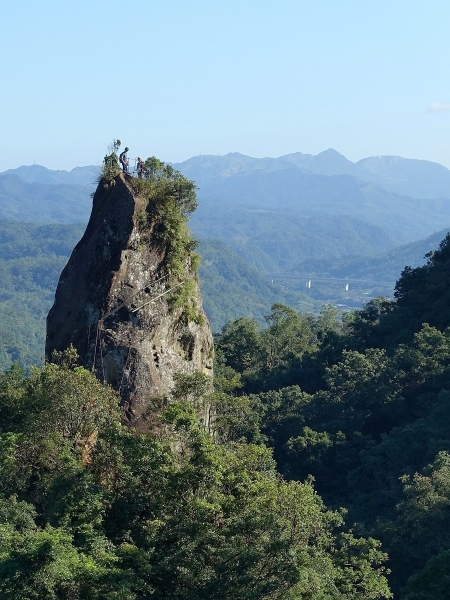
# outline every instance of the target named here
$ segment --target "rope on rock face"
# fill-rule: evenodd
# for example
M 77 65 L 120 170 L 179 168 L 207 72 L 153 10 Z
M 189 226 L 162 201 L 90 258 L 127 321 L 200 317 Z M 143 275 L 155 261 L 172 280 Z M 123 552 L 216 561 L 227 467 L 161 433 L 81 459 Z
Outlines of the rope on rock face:
M 120 395 L 122 390 L 125 377 L 125 371 L 126 369 L 129 365 L 132 346 L 129 346 L 129 347 L 126 360 L 123 366 L 122 372 L 122 376 L 120 384 L 118 390 L 119 395 Z
M 103 350 L 101 340 L 100 341 L 100 349 L 101 363 L 102 367 L 103 381 L 106 381 L 105 370 L 105 368 L 103 356 Z
M 94 352 L 93 362 L 91 371 L 95 374 L 95 369 L 97 353 L 97 348 L 99 348 L 102 370 L 103 378 L 104 382 L 106 378 L 105 375 L 105 368 L 104 364 L 102 344 L 103 324 L 103 317 L 98 321 L 97 328 L 96 339 L 95 343 Z
M 149 304 L 160 298 L 165 295 L 178 288 L 182 285 L 188 280 L 186 279 L 181 282 L 175 286 L 144 303 L 144 304 L 137 308 L 129 312 L 131 312 L 135 313 L 139 310 L 140 310 Z
M 154 286 L 159 282 L 167 278 L 168 274 L 163 276 L 152 282 L 146 282 L 143 287 L 126 299 L 121 303 L 113 309 L 108 312 L 102 317 L 102 322 L 108 318 L 113 315 L 117 312 L 131 300 L 143 291 L 144 291 L 146 287 Z
M 97 328 L 96 339 L 95 343 L 94 352 L 93 362 L 91 372 L 95 373 L 96 360 L 97 356 L 97 348 L 99 348 L 100 355 L 103 375 L 103 380 L 105 380 L 105 370 L 104 365 L 102 345 L 103 323 L 103 317 L 98 321 Z
M 95 370 L 96 357 L 98 344 L 99 344 L 100 332 L 100 328 L 102 323 L 102 319 L 100 319 L 97 324 L 96 338 L 95 343 L 92 370 L 93 373 Z
M 97 354 L 97 348 L 99 348 L 103 377 L 103 381 L 106 381 L 105 369 L 102 344 L 103 326 L 105 320 L 117 312 L 127 303 L 143 291 L 148 287 L 156 285 L 159 282 L 167 278 L 169 274 L 167 274 L 150 283 L 149 283 L 111 310 L 102 316 L 99 320 L 97 324 L 96 338 L 94 350 L 94 354 L 92 367 L 92 371 L 94 374 Z M 187 278 L 174 286 L 152 298 L 140 306 L 130 311 L 131 313 L 135 313 L 155 301 L 182 286 L 189 278 Z M 128 352 L 127 358 L 123 367 L 122 374 L 122 379 L 119 388 L 119 393 L 121 391 L 125 374 L 125 369 L 128 364 L 132 347 L 130 345 Z
M 105 320 L 116 313 L 131 300 L 144 291 L 148 287 L 153 287 L 158 283 L 168 278 L 168 274 L 166 274 L 152 282 L 147 280 L 143 287 L 126 299 L 113 309 L 102 315 L 97 324 L 96 338 L 95 342 L 94 353 L 92 368 L 92 372 L 95 372 L 95 369 L 97 357 L 97 349 L 99 348 L 101 360 L 103 379 L 105 382 L 105 370 L 102 345 L 103 325 Z

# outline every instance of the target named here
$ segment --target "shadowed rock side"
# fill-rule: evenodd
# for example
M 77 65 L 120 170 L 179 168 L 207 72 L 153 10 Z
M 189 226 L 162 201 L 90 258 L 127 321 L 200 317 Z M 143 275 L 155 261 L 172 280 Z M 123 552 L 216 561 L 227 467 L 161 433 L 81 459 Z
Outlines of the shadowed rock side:
M 50 360 L 54 350 L 63 351 L 72 344 L 78 351 L 81 363 L 119 392 L 129 421 L 139 428 L 139 419 L 145 414 L 150 396 L 171 394 L 174 373 L 200 371 L 212 375 L 213 341 L 209 323 L 203 310 L 196 274 L 188 259 L 185 265 L 185 279 L 191 279 L 195 282 L 193 302 L 198 318 L 194 321 L 188 319 L 182 307 L 170 310 L 168 299 L 174 293 L 169 281 L 165 258 L 166 250 L 151 239 L 156 223 L 147 223 L 145 232 L 140 231 L 139 220 L 146 208 L 147 201 L 134 192 L 130 182 L 121 174 L 110 182 L 101 181 L 94 196 L 91 217 L 84 235 L 75 248 L 60 278 L 53 306 L 47 318 L 46 358 Z

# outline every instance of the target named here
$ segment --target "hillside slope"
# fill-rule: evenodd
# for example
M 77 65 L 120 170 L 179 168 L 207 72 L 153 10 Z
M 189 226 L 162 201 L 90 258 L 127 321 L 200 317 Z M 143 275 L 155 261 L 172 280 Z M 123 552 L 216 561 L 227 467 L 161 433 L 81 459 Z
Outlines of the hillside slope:
M 385 190 L 376 184 L 364 182 L 348 175 L 340 175 L 326 176 L 303 173 L 297 169 L 290 168 L 276 171 L 254 171 L 223 178 L 216 178 L 204 183 L 199 193 L 200 199 L 214 201 L 219 204 L 232 203 L 251 208 L 296 212 L 315 211 L 330 215 L 344 215 L 362 220 L 382 228 L 399 242 L 407 243 L 428 235 L 450 222 L 450 200 L 442 199 L 417 199 L 399 195 Z
M 415 268 L 424 264 L 426 260 L 425 255 L 431 251 L 437 250 L 442 239 L 447 235 L 449 227 L 424 239 L 404 245 L 374 256 L 358 257 L 349 259 L 335 260 L 306 260 L 301 262 L 289 272 L 292 274 L 305 273 L 312 275 L 332 277 L 344 277 L 358 279 L 375 279 L 387 281 L 391 281 L 393 287 L 401 272 L 406 265 Z
M 304 258 L 332 258 L 337 259 L 358 255 L 371 254 L 392 248 L 396 245 L 395 238 L 384 232 L 381 227 L 370 224 L 362 220 L 342 215 L 329 215 L 323 212 L 297 212 L 289 210 L 249 207 L 229 202 L 203 201 L 189 223 L 198 238 L 212 237 L 222 240 L 248 263 L 263 273 L 271 273 L 290 268 Z
M 92 202 L 90 197 L 91 189 L 88 185 L 75 185 L 27 182 L 16 175 L 2 175 L 0 179 L 0 219 L 4 219 L 33 222 L 41 224 L 48 223 L 68 223 L 87 222 Z
M 45 319 L 53 301 L 56 285 L 60 274 L 66 263 L 72 249 L 80 238 L 84 230 L 84 225 L 39 225 L 0 220 L 0 276 L 2 283 L 0 294 L 0 371 L 9 368 L 14 361 L 25 367 L 42 364 L 44 355 Z
M 316 303 L 305 295 L 298 292 L 286 290 L 280 286 L 272 283 L 233 251 L 223 241 L 212 239 L 201 240 L 199 248 L 202 259 L 199 272 L 205 311 L 211 322 L 214 331 L 218 331 L 227 321 L 236 319 L 242 316 L 253 318 L 259 322 L 264 324 L 264 316 L 269 314 L 271 306 L 276 303 L 286 303 L 301 312 L 313 312 L 317 307 Z

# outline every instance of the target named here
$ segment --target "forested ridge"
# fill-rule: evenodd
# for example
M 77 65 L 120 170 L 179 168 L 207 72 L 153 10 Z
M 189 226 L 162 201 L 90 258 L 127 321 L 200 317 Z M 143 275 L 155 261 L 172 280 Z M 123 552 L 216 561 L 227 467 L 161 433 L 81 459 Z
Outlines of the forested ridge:
M 60 274 L 73 248 L 81 236 L 85 228 L 83 224 L 62 225 L 58 224 L 40 225 L 4 220 L 0 220 L 0 370 L 6 370 L 14 361 L 25 367 L 42 364 L 45 335 L 45 319 L 53 301 L 55 288 Z
M 340 316 L 332 306 L 326 306 L 318 316 L 298 312 L 282 304 L 274 304 L 263 325 L 247 317 L 228 322 L 216 337 L 215 391 L 211 393 L 201 375 L 178 377 L 172 404 L 164 398 L 153 398 L 151 415 L 159 433 L 136 433 L 123 425 L 117 396 L 78 365 L 72 350 L 55 358 L 55 362 L 25 373 L 17 365 L 0 375 L 0 597 L 26 599 L 118 598 L 337 599 L 394 597 L 400 600 L 447 599 L 450 552 L 450 244 L 449 235 L 421 268 L 405 268 L 396 286 L 395 300 L 374 299 L 362 310 Z M 212 406 L 215 417 L 208 429 L 197 420 L 197 412 L 206 402 Z M 53 231 L 55 256 L 65 233 Z M 11 244 L 9 260 L 22 251 Z M 32 235 L 28 243 L 33 255 Z
M 234 404 L 223 404 L 224 410 L 234 417 L 236 435 L 254 441 L 261 440 L 273 450 L 278 469 L 287 480 L 303 480 L 312 475 L 317 490 L 329 507 L 346 507 L 348 520 L 359 533 L 380 539 L 389 556 L 390 582 L 396 598 L 411 600 L 448 598 L 448 571 L 450 552 L 450 312 L 450 239 L 447 235 L 438 251 L 429 254 L 427 264 L 415 269 L 405 268 L 396 286 L 395 301 L 375 298 L 363 310 L 350 313 L 340 323 L 332 308 L 324 310 L 318 319 L 299 314 L 282 305 L 274 305 L 265 330 L 247 318 L 228 323 L 216 340 L 218 359 L 224 372 L 241 386 L 236 396 L 241 411 L 234 411 Z

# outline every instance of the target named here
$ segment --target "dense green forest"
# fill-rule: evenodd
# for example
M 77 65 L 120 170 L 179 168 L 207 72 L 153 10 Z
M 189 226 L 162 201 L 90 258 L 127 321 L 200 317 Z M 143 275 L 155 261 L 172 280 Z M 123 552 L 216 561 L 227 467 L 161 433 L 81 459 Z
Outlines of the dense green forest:
M 216 337 L 216 392 L 209 396 L 200 377 L 179 379 L 175 406 L 157 402 L 161 425 L 159 436 L 137 435 L 122 426 L 116 396 L 75 365 L 71 354 L 26 376 L 15 366 L 0 379 L 1 412 L 1 532 L 0 587 L 4 598 L 338 598 L 389 598 L 384 578 L 386 574 L 396 598 L 403 600 L 442 600 L 448 596 L 447 572 L 450 549 L 450 315 L 450 240 L 448 236 L 423 267 L 405 269 L 396 286 L 395 301 L 376 299 L 340 320 L 334 307 L 325 307 L 317 318 L 275 303 L 263 327 L 255 319 L 243 318 L 228 322 Z M 211 402 L 217 414 L 210 432 L 198 424 L 191 406 Z M 384 552 L 388 553 L 387 570 L 383 572 Z M 11 257 L 20 251 L 11 244 Z M 181 442 L 184 452 L 173 451 Z
M 345 521 L 345 510 L 327 508 L 310 481 L 286 481 L 277 471 L 271 449 L 264 444 L 262 431 L 254 430 L 254 441 L 235 435 L 235 396 L 229 393 L 238 385 L 236 373 L 220 365 L 216 391 L 212 377 L 201 372 L 175 374 L 170 396 L 146 397 L 147 412 L 141 413 L 138 430 L 125 424 L 121 399 L 106 382 L 98 381 L 93 373 L 79 366 L 74 348 L 52 353 L 50 362 L 25 374 L 17 364 L 0 375 L 0 597 L 10 600 L 193 599 L 254 600 L 391 598 L 387 582 L 386 555 L 377 539 L 356 533 Z M 157 196 L 151 210 L 159 209 L 171 224 L 158 232 L 166 246 L 165 261 L 174 268 L 194 248 L 186 225 L 186 213 L 196 207 L 194 183 L 180 180 L 174 170 L 153 158 L 145 162 L 145 176 L 132 184 Z M 121 142 L 114 140 L 113 153 L 105 158 L 105 178 L 118 171 L 117 149 Z M 45 232 L 30 226 L 22 244 L 32 247 Z M 12 235 L 6 242 L 5 260 L 14 260 L 17 254 Z M 60 250 L 62 230 L 52 232 L 53 247 Z M 173 176 L 179 188 L 163 186 Z
M 317 318 L 276 303 L 266 318 L 266 327 L 247 317 L 228 322 L 216 337 L 215 391 L 211 393 L 203 375 L 178 376 L 172 404 L 163 398 L 152 400 L 152 423 L 158 422 L 157 433 L 136 433 L 122 425 L 117 396 L 77 364 L 71 350 L 26 376 L 17 366 L 0 376 L 0 538 L 0 591 L 3 598 L 59 598 L 298 599 L 378 599 L 392 597 L 385 580 L 398 600 L 443 600 L 448 598 L 448 563 L 450 555 L 450 306 L 450 235 L 421 268 L 405 268 L 396 286 L 395 300 L 376 299 L 340 320 L 334 307 L 325 307 Z M 197 419 L 205 403 L 211 404 L 216 417 L 207 428 Z
M 445 600 L 448 596 L 448 568 L 450 553 L 450 340 L 450 239 L 449 235 L 421 268 L 405 267 L 395 287 L 395 299 L 374 299 L 363 309 L 340 316 L 334 306 L 326 306 L 317 316 L 276 302 L 267 313 L 264 327 L 259 319 L 245 317 L 228 321 L 216 336 L 215 392 L 210 394 L 201 375 L 178 378 L 174 404 L 154 399 L 159 434 L 135 434 L 122 425 L 118 398 L 79 366 L 70 351 L 52 364 L 25 373 L 17 366 L 10 368 L 11 354 L 4 355 L 0 383 L 0 539 L 0 597 L 8 598 L 180 598 L 378 599 L 391 597 L 387 582 L 397 600 Z M 41 226 L 2 222 L 0 230 L 2 281 L 2 351 L 16 346 L 19 358 L 32 360 L 32 349 L 41 343 L 24 314 L 45 315 L 50 289 L 83 227 L 52 225 Z M 232 254 L 220 275 L 224 280 L 249 275 Z M 195 406 L 211 403 L 216 416 L 208 430 L 197 420 Z M 269 283 L 258 278 L 248 283 L 249 298 L 271 293 Z M 205 242 L 208 269 L 224 250 L 218 241 Z M 211 289 L 225 294 L 213 277 Z
M 342 512 L 326 509 L 310 482 L 287 482 L 277 475 L 271 453 L 264 445 L 232 439 L 233 421 L 224 415 L 207 431 L 197 420 L 194 402 L 221 402 L 220 394 L 204 397 L 205 382 L 201 375 L 179 377 L 174 392 L 175 402 L 152 413 L 152 422 L 158 422 L 159 434 L 137 433 L 122 424 L 117 396 L 85 370 L 75 366 L 73 353 L 69 351 L 55 363 L 33 370 L 26 379 L 17 367 L 0 377 L 0 597 L 13 600 L 74 599 L 224 599 L 370 599 L 391 597 L 384 577 L 386 557 L 375 540 L 352 532 L 345 526 Z
M 276 305 L 268 317 L 268 328 L 262 329 L 254 320 L 242 319 L 227 324 L 216 340 L 219 369 L 237 384 L 235 400 L 222 405 L 224 413 L 234 417 L 233 436 L 272 447 L 278 469 L 287 480 L 302 481 L 310 475 L 314 478 L 316 488 L 329 507 L 346 507 L 348 520 L 359 533 L 380 539 L 389 556 L 390 582 L 396 598 L 404 600 L 448 599 L 448 563 L 450 555 L 450 313 L 450 239 L 448 235 L 437 251 L 429 256 L 427 264 L 415 269 L 405 268 L 396 286 L 395 301 L 374 299 L 363 310 L 350 313 L 341 321 L 330 307 L 318 319 L 299 314 L 286 306 Z

